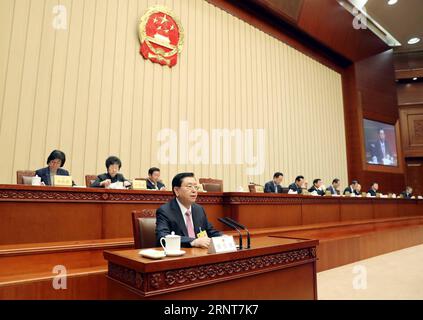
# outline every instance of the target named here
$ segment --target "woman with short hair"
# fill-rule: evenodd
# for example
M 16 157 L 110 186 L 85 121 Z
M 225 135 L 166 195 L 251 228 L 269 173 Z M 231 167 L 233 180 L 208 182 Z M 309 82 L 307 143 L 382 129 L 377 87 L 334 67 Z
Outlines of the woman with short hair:
M 40 169 L 36 170 L 35 173 L 37 176 L 41 178 L 41 182 L 49 186 L 53 185 L 55 175 L 64 176 L 68 176 L 70 175 L 68 171 L 62 168 L 66 161 L 66 157 L 63 151 L 57 150 L 53 150 L 50 154 L 47 159 L 47 167 Z
M 123 175 L 119 173 L 119 171 L 122 165 L 121 160 L 115 156 L 111 156 L 106 159 L 105 166 L 106 164 L 107 173 L 102 174 L 98 175 L 96 180 L 91 184 L 91 187 L 101 187 L 108 188 L 115 183 L 122 182 L 124 187 L 129 187 L 131 184 Z

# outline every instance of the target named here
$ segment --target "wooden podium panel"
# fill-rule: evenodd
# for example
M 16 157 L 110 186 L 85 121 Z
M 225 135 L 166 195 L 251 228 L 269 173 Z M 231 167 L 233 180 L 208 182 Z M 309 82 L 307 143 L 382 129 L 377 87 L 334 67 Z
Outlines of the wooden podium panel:
M 290 238 L 257 237 L 252 239 L 252 248 L 231 253 L 217 254 L 208 254 L 206 249 L 192 248 L 183 249 L 187 252 L 184 256 L 174 258 L 166 257 L 161 260 L 152 260 L 140 257 L 137 250 L 105 251 L 104 256 L 108 263 L 108 287 L 107 296 L 112 299 L 205 299 L 210 300 L 221 299 L 317 299 L 316 278 L 316 247 L 319 241 Z

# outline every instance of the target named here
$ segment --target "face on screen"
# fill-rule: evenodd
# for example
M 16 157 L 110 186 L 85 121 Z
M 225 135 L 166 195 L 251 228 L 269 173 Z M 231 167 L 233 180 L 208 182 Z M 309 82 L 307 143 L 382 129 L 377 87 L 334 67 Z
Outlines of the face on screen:
M 385 139 L 385 134 L 384 130 L 380 130 L 379 132 L 379 136 L 380 140 L 384 141 Z
M 395 125 L 384 123 L 376 121 L 364 119 L 363 124 L 365 136 L 366 162 L 373 165 L 398 166 L 397 155 Z

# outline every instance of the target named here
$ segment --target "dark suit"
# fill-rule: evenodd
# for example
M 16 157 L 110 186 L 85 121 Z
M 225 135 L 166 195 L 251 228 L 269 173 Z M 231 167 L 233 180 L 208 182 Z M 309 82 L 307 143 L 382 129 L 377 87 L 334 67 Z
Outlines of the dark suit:
M 277 192 L 274 191 L 276 191 L 275 184 L 272 179 L 272 181 L 270 181 L 265 184 L 264 191 L 266 193 L 282 193 L 283 191 L 282 186 L 278 185 L 276 185 L 277 189 Z
M 52 185 L 51 180 L 50 171 L 49 167 L 44 167 L 46 168 L 39 169 L 35 171 L 35 173 L 39 178 L 40 176 L 42 183 L 43 181 L 45 185 Z M 69 172 L 67 170 L 60 168 L 58 168 L 56 174 L 56 175 L 65 176 L 69 176 Z
M 323 196 L 325 194 L 323 190 L 317 189 L 314 185 L 307 191 L 310 193 L 314 192 L 315 190 L 319 196 Z
M 160 238 L 170 234 L 172 231 L 181 236 L 181 247 L 191 247 L 191 242 L 196 238 L 190 238 L 186 227 L 185 220 L 175 197 L 174 199 L 163 205 L 156 211 L 156 238 L 157 246 L 160 246 Z M 191 211 L 194 228 L 194 233 L 197 234 L 202 231 L 206 231 L 209 238 L 223 235 L 220 232 L 215 230 L 208 220 L 205 211 L 203 207 L 194 203 L 191 207 Z
M 381 141 L 380 139 L 371 144 L 371 157 L 376 156 L 377 160 L 378 163 L 383 164 L 383 159 L 384 159 Z M 384 143 L 385 151 L 385 156 L 389 155 L 392 156 L 390 148 L 388 143 L 385 139 Z
M 147 184 L 146 182 L 147 188 L 148 189 L 155 190 L 159 190 L 164 187 L 165 187 L 165 185 L 159 181 L 157 183 L 157 189 L 156 187 L 148 178 L 147 180 Z
M 288 189 L 296 192 L 299 194 L 303 193 L 302 192 L 302 188 L 297 186 L 298 185 L 294 182 L 295 183 L 290 184 L 288 188 L 290 188 Z
M 128 181 L 123 175 L 119 173 L 117 174 L 112 178 L 109 173 L 103 173 L 105 174 L 98 175 L 96 180 L 91 184 L 91 187 L 103 187 L 99 185 L 101 182 L 106 180 L 109 179 L 111 180 L 111 183 L 121 182 Z
M 406 199 L 411 199 L 412 195 L 411 193 L 408 193 L 405 191 L 401 193 L 402 197 Z
M 337 190 L 332 186 L 334 185 L 329 186 L 326 190 L 326 191 L 330 191 L 330 192 L 332 195 L 335 194 L 337 195 L 338 194 Z
M 348 187 L 344 189 L 343 193 L 344 195 L 348 192 L 352 194 L 353 193 L 356 195 L 360 195 L 360 193 L 355 190 L 350 186 L 348 186 Z
M 368 192 L 370 195 L 376 197 L 377 191 L 375 191 L 372 189 L 371 188 Z

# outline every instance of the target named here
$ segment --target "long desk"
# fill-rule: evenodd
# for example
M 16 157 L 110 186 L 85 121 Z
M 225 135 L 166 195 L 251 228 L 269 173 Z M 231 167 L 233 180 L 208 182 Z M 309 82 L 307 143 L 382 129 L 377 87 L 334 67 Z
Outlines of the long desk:
M 112 239 L 128 238 L 132 237 L 131 210 L 153 211 L 173 197 L 172 192 L 121 190 L 110 190 L 86 188 L 37 187 L 17 185 L 0 185 L 0 245 L 15 244 Z M 197 202 L 205 208 L 209 219 L 218 229 L 227 230 L 217 219 L 224 216 L 229 216 L 251 228 L 288 227 L 333 222 L 414 216 L 423 216 L 423 200 L 329 197 L 318 197 L 297 195 L 229 192 L 227 193 L 200 193 Z
M 251 249 L 221 254 L 208 254 L 206 249 L 193 248 L 183 249 L 187 252 L 183 257 L 174 258 L 166 257 L 162 260 L 152 260 L 140 257 L 137 250 L 128 250 L 111 252 L 105 251 L 104 255 L 108 263 L 108 270 L 107 297 L 113 299 L 205 299 L 210 300 L 221 299 L 317 299 L 316 276 L 316 246 L 319 241 L 289 238 L 258 237 L 253 239 Z

